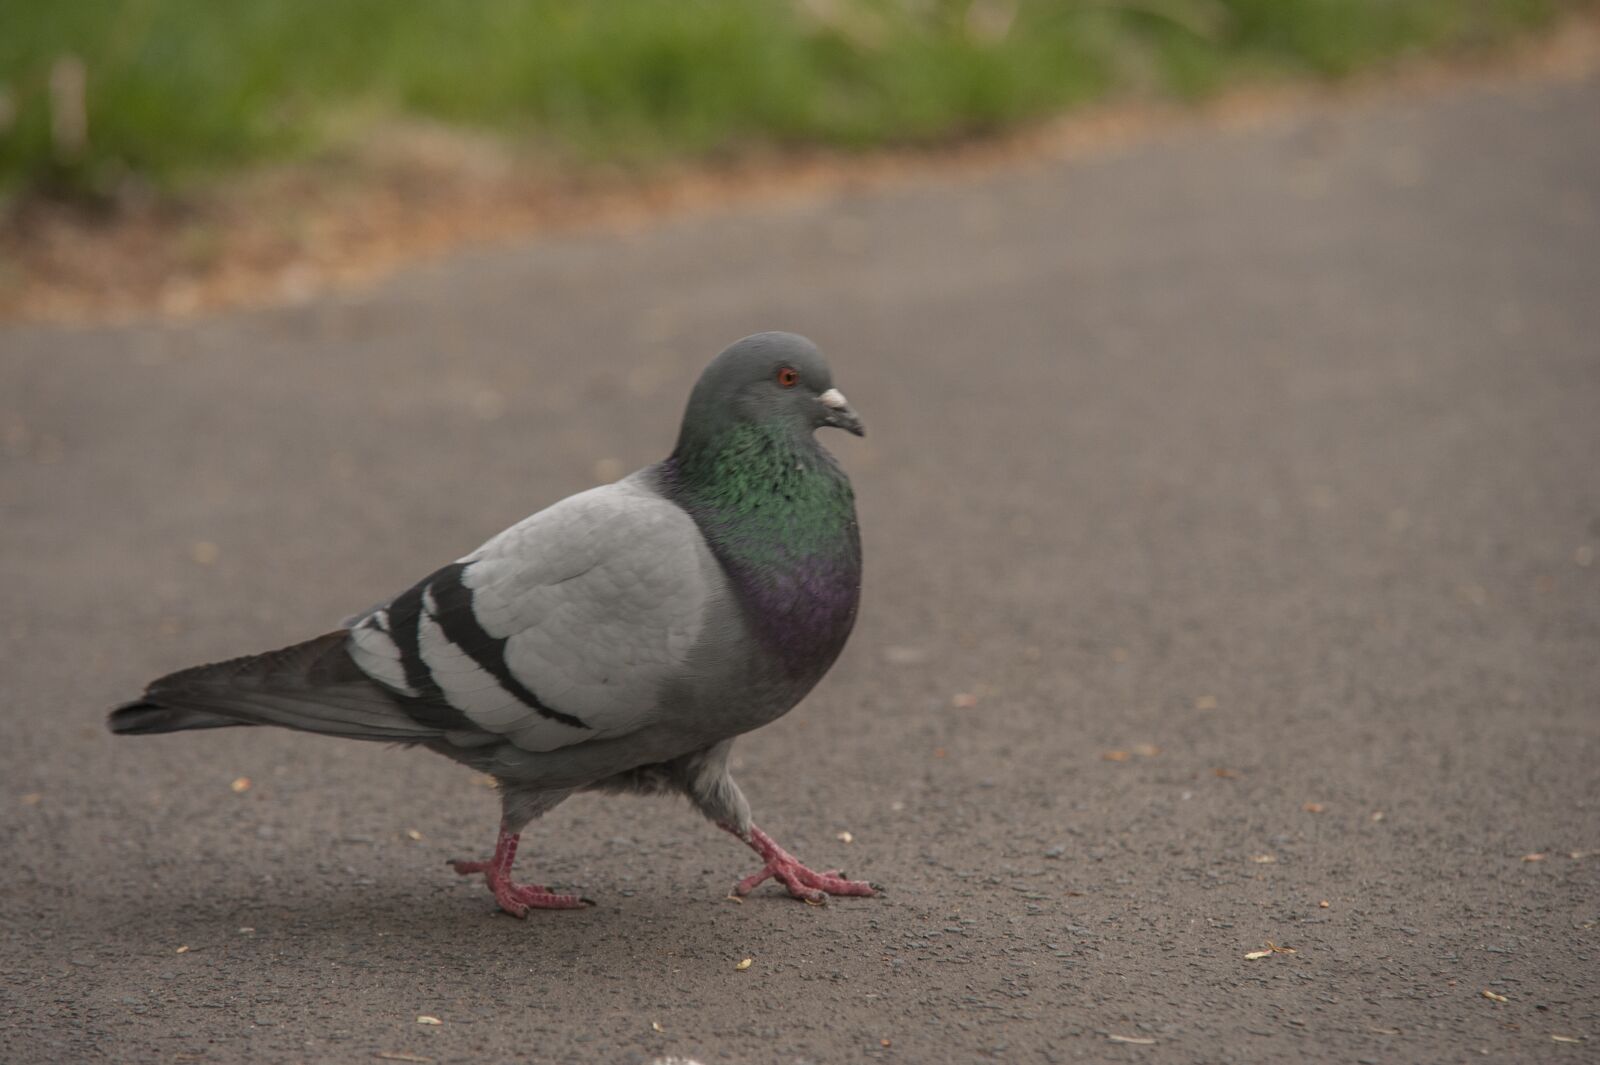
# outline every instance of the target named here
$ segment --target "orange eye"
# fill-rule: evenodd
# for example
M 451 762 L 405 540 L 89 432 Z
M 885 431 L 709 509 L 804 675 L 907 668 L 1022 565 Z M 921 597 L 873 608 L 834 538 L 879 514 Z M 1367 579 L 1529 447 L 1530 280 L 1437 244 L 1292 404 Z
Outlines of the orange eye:
M 777 382 L 785 389 L 793 388 L 799 383 L 800 375 L 798 371 L 791 367 L 785 366 L 777 371 L 776 378 Z

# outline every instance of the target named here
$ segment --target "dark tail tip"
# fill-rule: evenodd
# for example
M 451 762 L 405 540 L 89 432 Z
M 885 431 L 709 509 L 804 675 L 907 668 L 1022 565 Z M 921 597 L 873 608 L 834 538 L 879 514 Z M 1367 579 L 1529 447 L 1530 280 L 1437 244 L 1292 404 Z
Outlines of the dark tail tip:
M 146 699 L 123 704 L 108 715 L 107 724 L 112 733 L 122 735 L 157 734 L 200 729 L 241 726 L 249 723 L 198 710 L 174 708 Z
M 179 716 L 167 708 L 146 700 L 140 700 L 125 704 L 115 709 L 108 715 L 107 726 L 113 734 L 148 734 L 175 731 L 182 727 L 174 719 Z

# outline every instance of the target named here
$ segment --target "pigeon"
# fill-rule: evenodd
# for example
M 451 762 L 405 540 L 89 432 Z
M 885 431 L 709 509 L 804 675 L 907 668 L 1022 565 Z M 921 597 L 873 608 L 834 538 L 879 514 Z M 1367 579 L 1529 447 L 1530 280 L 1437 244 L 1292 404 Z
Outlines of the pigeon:
M 142 697 L 109 713 L 110 731 L 128 735 L 258 725 L 426 748 L 495 778 L 502 807 L 497 843 L 488 860 L 451 862 L 458 875 L 481 874 L 501 910 L 520 918 L 533 909 L 578 909 L 590 901 L 511 877 L 520 835 L 527 825 L 578 791 L 685 795 L 707 818 L 752 848 L 764 864 L 732 889 L 737 897 L 774 878 L 794 897 L 817 905 L 832 896 L 873 896 L 874 885 L 805 866 L 758 827 L 728 765 L 733 740 L 786 714 L 815 686 L 841 652 L 857 617 L 863 556 L 849 477 L 813 436 L 821 426 L 865 433 L 814 343 L 796 334 L 769 331 L 735 341 L 709 364 L 691 391 L 675 447 L 665 460 L 548 506 L 424 578 L 391 600 L 345 620 L 343 628 L 285 648 L 179 671 L 151 682 Z

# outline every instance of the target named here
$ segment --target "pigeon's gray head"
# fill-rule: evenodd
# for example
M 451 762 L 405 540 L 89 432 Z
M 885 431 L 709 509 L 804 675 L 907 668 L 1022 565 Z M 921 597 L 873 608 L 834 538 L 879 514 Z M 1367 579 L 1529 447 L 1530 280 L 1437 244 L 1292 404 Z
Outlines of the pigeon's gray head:
M 726 348 L 710 363 L 695 385 L 684 417 L 684 438 L 713 436 L 738 424 L 791 428 L 806 434 L 825 425 L 840 428 L 859 436 L 865 432 L 861 421 L 832 382 L 829 367 L 817 347 L 807 338 L 787 332 L 764 332 L 745 337 Z

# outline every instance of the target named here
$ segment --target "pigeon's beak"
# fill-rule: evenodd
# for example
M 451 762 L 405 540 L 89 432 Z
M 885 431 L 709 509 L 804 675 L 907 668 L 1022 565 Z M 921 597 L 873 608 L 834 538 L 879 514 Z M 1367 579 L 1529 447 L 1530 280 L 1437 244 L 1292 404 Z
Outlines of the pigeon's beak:
M 820 424 L 843 429 L 859 437 L 864 435 L 864 426 L 858 415 L 850 408 L 844 395 L 837 388 L 830 388 L 816 397 L 825 410 Z

